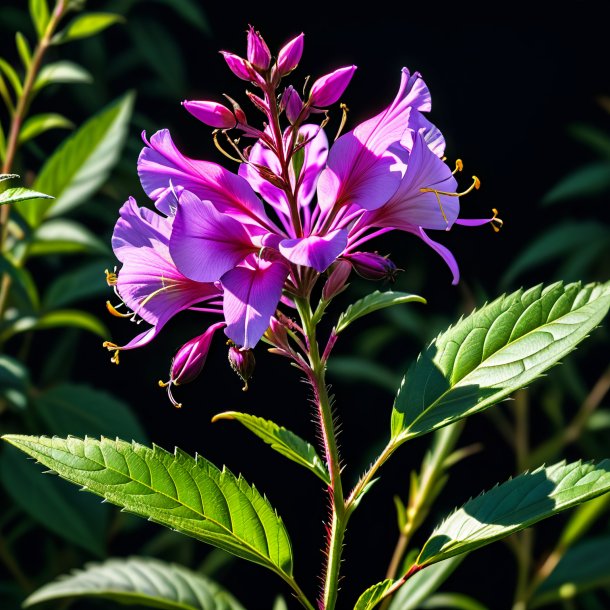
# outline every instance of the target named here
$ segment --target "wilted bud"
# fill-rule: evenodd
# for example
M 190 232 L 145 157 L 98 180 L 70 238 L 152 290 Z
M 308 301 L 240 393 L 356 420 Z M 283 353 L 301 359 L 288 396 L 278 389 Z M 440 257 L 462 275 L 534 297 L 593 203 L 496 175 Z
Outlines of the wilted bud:
M 347 67 L 341 68 L 316 80 L 312 86 L 310 94 L 310 102 L 312 106 L 323 108 L 329 106 L 337 101 L 342 95 L 349 84 L 357 66 L 352 65 Z
M 261 70 L 265 70 L 270 66 L 271 54 L 267 45 L 261 35 L 250 25 L 247 36 L 247 57 L 252 66 Z
M 303 103 L 297 91 L 292 86 L 288 86 L 282 96 L 282 105 L 285 110 L 286 116 L 290 123 L 293 125 L 298 118 L 303 108 Z
M 351 263 L 345 260 L 337 260 L 330 269 L 332 269 L 326 282 L 322 290 L 322 298 L 327 301 L 333 298 L 343 291 L 347 287 L 346 283 L 352 269 Z
M 255 368 L 255 359 L 252 350 L 248 349 L 241 349 L 234 345 L 229 346 L 228 358 L 231 368 L 234 370 L 244 383 L 242 390 L 247 392 L 248 388 L 248 381 L 251 378 Z
M 230 129 L 236 126 L 236 118 L 230 110 L 221 104 L 210 101 L 183 101 L 182 104 L 185 109 L 196 118 L 205 124 L 212 127 L 222 129 Z
M 253 82 L 257 82 L 257 75 L 248 61 L 232 53 L 221 51 L 222 54 L 228 66 L 237 77 L 243 80 Z
M 303 52 L 304 34 L 302 33 L 290 41 L 279 51 L 277 62 L 277 69 L 280 76 L 285 76 L 297 67 Z
M 384 280 L 395 281 L 397 275 L 400 270 L 396 266 L 391 260 L 376 253 L 362 252 L 356 252 L 344 256 L 352 265 L 354 269 L 361 277 L 371 280 Z

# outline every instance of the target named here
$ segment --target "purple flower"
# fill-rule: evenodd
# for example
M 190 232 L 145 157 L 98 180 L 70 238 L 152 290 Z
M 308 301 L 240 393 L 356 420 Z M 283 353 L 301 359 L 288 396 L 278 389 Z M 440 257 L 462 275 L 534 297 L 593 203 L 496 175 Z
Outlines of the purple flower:
M 309 103 L 314 107 L 323 108 L 330 106 L 337 101 L 343 94 L 350 82 L 357 67 L 353 65 L 338 69 L 316 80 L 312 86 L 309 99 Z

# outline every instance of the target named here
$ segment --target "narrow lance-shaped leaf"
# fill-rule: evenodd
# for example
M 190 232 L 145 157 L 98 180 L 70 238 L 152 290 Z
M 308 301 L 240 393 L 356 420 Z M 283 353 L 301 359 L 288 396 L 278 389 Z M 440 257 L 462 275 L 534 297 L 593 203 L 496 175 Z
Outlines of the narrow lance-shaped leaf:
M 49 195 L 22 187 L 14 187 L 6 190 L 0 194 L 0 205 L 7 204 L 36 199 L 54 199 Z
M 559 463 L 548 467 L 542 467 L 530 473 L 524 473 L 472 499 L 451 515 L 436 529 L 423 547 L 416 564 L 423 567 L 454 556 L 474 550 L 526 528 L 541 520 L 610 491 L 610 459 L 596 463 L 592 462 Z
M 20 32 L 16 32 L 15 39 L 17 49 L 21 60 L 25 70 L 29 68 L 32 58 L 31 50 L 28 42 L 24 35 Z
M 17 73 L 11 65 L 4 59 L 0 57 L 0 73 L 4 73 L 8 81 L 11 85 L 13 89 L 17 98 L 21 95 L 23 91 L 23 87 L 20 79 Z
M 610 284 L 581 286 L 577 284 L 564 285 L 557 283 L 544 288 L 540 286 L 501 297 L 465 318 L 434 340 L 407 372 L 394 403 L 392 418 L 392 434 L 395 444 L 426 433 L 480 411 L 506 398 L 514 391 L 528 384 L 554 365 L 577 346 L 602 321 L 610 306 Z
M 384 292 L 375 291 L 349 306 L 346 311 L 341 314 L 335 328 L 337 334 L 343 331 L 353 322 L 358 319 L 375 311 L 396 305 L 412 302 L 426 303 L 425 299 L 416 295 L 407 293 L 390 291 Z
M 29 11 L 37 34 L 39 39 L 43 37 L 46 28 L 50 19 L 49 9 L 47 0 L 29 0 Z
M 92 12 L 82 14 L 76 17 L 67 25 L 65 29 L 55 35 L 51 41 L 55 44 L 59 44 L 82 38 L 90 37 L 106 29 L 112 25 L 124 21 L 124 16 L 112 13 Z
M 60 128 L 67 129 L 71 129 L 75 126 L 68 118 L 56 113 L 46 113 L 29 117 L 24 123 L 19 136 L 19 140 L 20 144 L 35 138 L 48 130 Z
M 63 84 L 78 83 L 89 83 L 93 82 L 93 78 L 89 72 L 79 65 L 69 61 L 59 61 L 44 66 L 40 71 L 32 89 L 36 92 L 49 85 L 63 83 Z
M 166 610 L 244 610 L 240 603 L 227 591 L 210 579 L 183 567 L 151 558 L 132 557 L 127 559 L 110 559 L 104 563 L 87 565 L 84 570 L 79 570 L 41 587 L 26 599 L 23 606 L 28 607 L 51 600 L 70 598 L 98 598 L 112 601 L 127 605 L 138 605 Z
M 326 467 L 313 446 L 295 434 L 271 421 L 251 415 L 232 411 L 217 414 L 212 420 L 214 422 L 221 419 L 234 419 L 241 423 L 265 442 L 271 446 L 274 450 L 311 471 L 325 483 L 330 486 L 330 477 Z
M 225 468 L 221 471 L 212 464 L 199 456 L 195 459 L 179 450 L 171 454 L 156 446 L 152 448 L 119 440 L 100 439 L 54 438 L 14 435 L 6 435 L 6 440 L 68 480 L 131 512 L 223 549 L 233 554 L 271 569 L 287 581 L 291 581 L 292 567 L 292 553 L 289 538 L 282 521 L 264 496 L 240 477 L 236 477 Z

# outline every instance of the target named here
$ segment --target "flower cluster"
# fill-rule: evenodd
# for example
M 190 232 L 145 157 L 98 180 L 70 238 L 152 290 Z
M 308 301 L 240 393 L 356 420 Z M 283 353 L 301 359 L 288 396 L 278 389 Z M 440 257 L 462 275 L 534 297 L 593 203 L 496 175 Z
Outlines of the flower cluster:
M 214 129 L 213 136 L 218 149 L 239 163 L 237 174 L 213 162 L 190 159 L 180 152 L 165 129 L 148 138 L 138 160 L 138 172 L 144 191 L 154 202 L 157 212 L 138 206 L 132 197 L 122 206 L 113 237 L 113 249 L 123 265 L 118 274 L 107 274 L 127 312 L 119 314 L 152 325 L 123 347 L 106 341 L 117 362 L 119 351 L 137 348 L 151 341 L 173 315 L 188 308 L 221 318 L 177 352 L 166 384 L 172 401 L 171 386 L 192 380 L 201 371 L 214 333 L 222 327 L 231 343 L 232 363 L 248 360 L 248 375 L 254 360 L 236 355 L 251 350 L 264 335 L 278 353 L 294 356 L 285 338 L 289 318 L 278 311 L 279 304 L 294 308 L 296 299 L 308 298 L 319 277 L 327 277 L 321 296 L 328 301 L 342 290 L 352 270 L 371 280 L 394 276 L 397 266 L 387 258 L 361 249 L 368 240 L 395 229 L 417 235 L 447 262 L 455 284 L 459 278 L 457 262 L 449 250 L 429 237 L 426 230 L 449 230 L 455 223 L 472 226 L 501 221 L 495 218 L 459 219 L 459 197 L 480 185 L 477 178 L 465 193 L 458 193 L 454 174 L 462 169 L 459 159 L 453 172 L 444 160 L 445 141 L 440 131 L 424 116 L 431 108 L 430 93 L 420 74 L 403 68 L 397 96 L 386 109 L 330 143 L 324 130 L 329 118 L 328 107 L 339 101 L 355 73 L 356 66 L 345 66 L 315 80 L 303 98 L 291 85 L 281 87 L 282 80 L 298 66 L 303 50 L 303 33 L 290 41 L 273 57 L 261 35 L 251 27 L 247 34 L 247 59 L 226 51 L 222 53 L 230 70 L 257 90 L 245 93 L 264 120 L 260 128 L 250 123 L 243 108 L 230 97 L 227 105 L 212 101 L 184 101 L 183 106 L 195 117 Z M 251 141 L 246 148 L 228 134 L 232 129 Z

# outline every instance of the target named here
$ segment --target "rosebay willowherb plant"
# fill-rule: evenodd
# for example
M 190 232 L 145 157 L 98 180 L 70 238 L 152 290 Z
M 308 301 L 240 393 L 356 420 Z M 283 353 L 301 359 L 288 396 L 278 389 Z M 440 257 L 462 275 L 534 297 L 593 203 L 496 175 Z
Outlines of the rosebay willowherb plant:
M 402 538 L 385 580 L 364 590 L 354 609 L 367 610 L 375 607 L 416 608 L 468 552 L 510 535 L 554 514 L 610 491 L 610 461 L 559 463 L 522 474 L 467 502 L 438 525 L 418 553 L 406 555 L 411 534 L 422 523 L 451 463 L 461 457 L 454 450 L 463 418 L 493 406 L 532 381 L 563 358 L 600 323 L 610 306 L 610 285 L 551 284 L 504 295 L 466 317 L 438 336 L 420 355 L 405 376 L 392 407 L 389 441 L 352 490 L 345 488 L 336 430 L 342 406 L 333 407 L 325 377 L 326 366 L 340 337 L 357 319 L 384 308 L 425 301 L 412 293 L 373 291 L 337 316 L 330 306 L 354 272 L 368 279 L 392 278 L 398 267 L 386 257 L 363 249 L 370 240 L 394 229 L 416 235 L 444 259 L 457 283 L 460 271 L 451 252 L 426 233 L 459 225 L 501 227 L 496 211 L 484 220 L 459 217 L 459 198 L 480 186 L 477 177 L 460 193 L 456 180 L 463 165 L 458 159 L 453 170 L 445 162 L 445 141 L 440 131 L 425 117 L 431 106 L 429 90 L 420 75 L 403 68 L 397 95 L 386 109 L 329 143 L 324 127 L 357 69 L 350 65 L 316 79 L 303 96 L 281 82 L 298 66 L 303 48 L 303 34 L 289 41 L 274 58 L 260 34 L 250 27 L 247 36 L 247 59 L 231 53 L 222 54 L 232 72 L 254 89 L 246 94 L 264 121 L 255 123 L 236 102 L 186 101 L 183 107 L 213 130 L 214 141 L 223 154 L 239 164 L 237 174 L 213 162 L 189 159 L 176 148 L 167 129 L 147 137 L 137 165 L 141 183 L 157 210 L 140 207 L 132 197 L 123 206 L 113 233 L 113 249 L 123 267 L 106 275 L 120 302 L 108 305 L 112 313 L 150 325 L 126 344 L 104 343 L 118 364 L 120 352 L 149 344 L 176 313 L 189 309 L 201 313 L 202 325 L 174 357 L 165 386 L 172 404 L 180 406 L 174 391 L 201 373 L 217 332 L 223 330 L 229 341 L 229 361 L 246 386 L 255 366 L 253 351 L 261 341 L 300 370 L 312 391 L 321 450 L 281 426 L 253 415 L 231 411 L 215 416 L 238 421 L 280 453 L 320 478 L 331 509 L 319 574 L 322 585 L 316 600 L 295 574 L 290 534 L 268 499 L 246 481 L 202 458 L 119 440 L 6 436 L 7 440 L 61 476 L 127 510 L 271 569 L 284 581 L 303 608 L 336 609 L 344 538 L 350 518 L 378 477 L 381 467 L 403 443 L 438 430 L 421 472 L 412 482 L 409 510 L 400 510 Z M 96 595 L 126 602 L 148 601 L 158 607 L 241 608 L 232 596 L 207 579 L 148 560 L 113 560 L 44 587 L 30 597 L 28 603 L 74 595 Z M 520 592 L 514 608 L 527 608 L 536 590 Z M 327 336 L 318 329 L 324 315 L 333 317 L 334 326 Z M 157 586 L 141 587 L 147 574 Z M 341 104 L 341 132 L 348 110 Z

